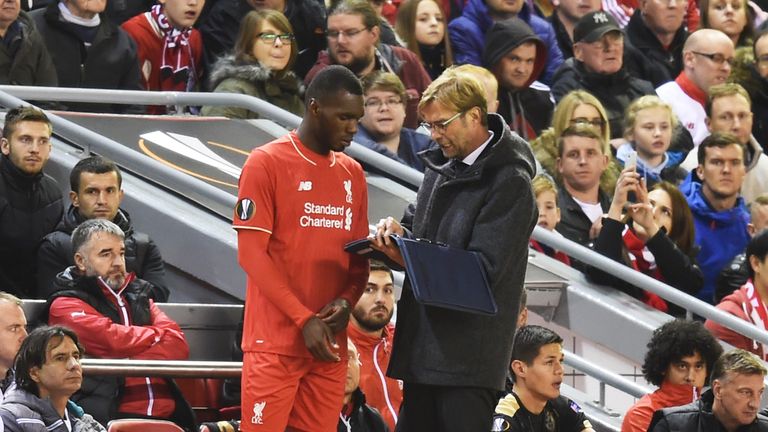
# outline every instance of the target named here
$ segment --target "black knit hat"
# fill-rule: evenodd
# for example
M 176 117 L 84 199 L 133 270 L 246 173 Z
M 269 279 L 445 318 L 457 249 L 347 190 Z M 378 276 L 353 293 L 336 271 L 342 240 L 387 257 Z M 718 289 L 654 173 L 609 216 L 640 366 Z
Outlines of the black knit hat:
M 486 34 L 484 49 L 482 55 L 482 59 L 483 65 L 487 68 L 491 68 L 503 58 L 509 51 L 514 49 L 526 42 L 534 42 L 537 46 L 537 56 L 546 57 L 546 48 L 542 41 L 524 21 L 516 17 L 494 23 Z
M 597 41 L 605 34 L 611 31 L 617 31 L 622 32 L 614 18 L 609 14 L 603 11 L 596 11 L 585 15 L 576 23 L 573 33 L 573 42 L 585 42 L 589 43 Z

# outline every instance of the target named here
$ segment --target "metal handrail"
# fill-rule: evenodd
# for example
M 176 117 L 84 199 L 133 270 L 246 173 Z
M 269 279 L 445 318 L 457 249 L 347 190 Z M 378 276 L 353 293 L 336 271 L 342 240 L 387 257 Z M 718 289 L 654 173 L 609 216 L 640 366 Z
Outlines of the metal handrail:
M 654 391 L 653 389 L 634 382 L 620 375 L 606 370 L 567 350 L 563 350 L 564 356 L 564 363 L 568 366 L 580 371 L 593 378 L 599 381 L 599 398 L 597 402 L 601 408 L 605 408 L 606 392 L 605 388 L 606 384 L 611 386 L 638 399 L 642 397 L 646 394 Z
M 242 362 L 200 361 L 141 360 L 111 359 L 100 359 L 86 358 L 81 360 L 81 365 L 84 373 L 88 375 L 131 376 L 157 376 L 177 378 L 240 378 L 242 371 Z
M 199 179 L 189 176 L 167 166 L 151 158 L 146 157 L 124 145 L 64 118 L 50 112 L 46 112 L 57 134 L 64 136 L 84 147 L 86 155 L 92 151 L 119 161 L 123 167 L 133 172 L 138 172 L 150 170 L 160 174 L 156 180 L 161 184 L 168 180 L 185 186 L 195 195 L 187 197 L 196 201 L 209 201 L 221 208 L 233 208 L 236 200 L 234 196 Z M 0 104 L 7 107 L 26 106 L 30 104 L 0 89 Z M 13 88 L 13 86 L 0 86 L 4 88 Z
M 159 105 L 232 106 L 247 109 L 258 114 L 262 117 L 278 123 L 288 129 L 294 129 L 301 123 L 301 117 L 258 98 L 249 95 L 228 93 L 186 92 L 169 92 L 53 87 L 21 86 L 0 85 L 0 91 L 27 100 L 39 100 L 65 102 L 79 102 L 109 104 L 142 105 Z M 357 160 L 380 169 L 382 173 L 416 190 L 420 185 L 423 177 L 422 173 L 358 144 L 354 143 L 344 152 Z M 1 102 L 6 106 L 12 106 Z
M 588 248 L 569 240 L 558 234 L 549 231 L 537 225 L 532 233 L 532 238 L 569 255 L 576 259 L 659 296 L 694 313 L 717 322 L 741 334 L 768 345 L 768 332 L 762 330 L 748 322 L 734 316 L 649 276 L 637 271 L 628 271 L 626 266 L 600 254 Z

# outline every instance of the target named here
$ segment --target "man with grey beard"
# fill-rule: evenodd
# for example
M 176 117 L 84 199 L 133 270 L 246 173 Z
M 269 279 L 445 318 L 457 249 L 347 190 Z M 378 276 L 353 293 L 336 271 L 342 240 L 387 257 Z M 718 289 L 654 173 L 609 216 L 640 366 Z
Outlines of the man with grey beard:
M 78 226 L 72 234 L 73 265 L 58 275 L 55 282 L 56 290 L 47 301 L 49 325 L 64 325 L 80 335 L 80 342 L 90 357 L 107 359 L 186 360 L 190 349 L 178 324 L 161 311 L 150 298 L 151 284 L 125 271 L 124 232 L 115 224 L 105 219 L 89 219 Z M 147 417 L 168 419 L 191 430 L 196 430 L 191 409 L 181 396 L 173 380 L 155 377 L 124 377 L 86 376 L 81 389 L 71 398 L 105 426 L 110 419 L 122 417 Z

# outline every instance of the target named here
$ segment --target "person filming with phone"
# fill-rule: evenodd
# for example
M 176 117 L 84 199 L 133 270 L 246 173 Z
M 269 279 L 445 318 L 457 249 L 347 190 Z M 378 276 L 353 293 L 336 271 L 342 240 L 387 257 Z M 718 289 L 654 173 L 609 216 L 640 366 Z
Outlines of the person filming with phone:
M 594 244 L 594 249 L 603 255 L 672 286 L 694 296 L 703 286 L 703 275 L 694 257 L 694 226 L 692 214 L 684 196 L 673 184 L 661 180 L 648 192 L 645 178 L 637 172 L 637 152 L 627 156 L 624 169 L 618 179 L 613 199 L 607 215 L 603 218 L 601 231 Z M 587 274 L 594 282 L 611 286 L 639 299 L 655 308 L 673 315 L 684 316 L 684 310 L 666 302 L 655 294 L 645 291 L 594 267 L 588 267 Z

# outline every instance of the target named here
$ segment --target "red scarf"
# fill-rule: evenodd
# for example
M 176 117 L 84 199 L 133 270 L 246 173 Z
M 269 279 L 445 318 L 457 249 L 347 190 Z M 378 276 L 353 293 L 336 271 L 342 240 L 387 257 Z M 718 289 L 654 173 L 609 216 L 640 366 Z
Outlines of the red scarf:
M 151 7 L 150 16 L 162 34 L 164 44 L 160 68 L 160 78 L 163 83 L 161 87 L 166 90 L 189 91 L 194 88 L 195 80 L 195 69 L 191 47 L 189 41 L 192 31 L 191 27 L 179 30 L 171 25 L 163 12 L 162 5 L 157 4 Z M 172 83 L 164 83 L 171 78 Z
M 655 262 L 655 258 L 651 252 L 645 247 L 645 243 L 637 237 L 633 230 L 626 228 L 623 235 L 623 240 L 628 252 L 631 263 L 634 269 L 663 282 L 664 279 Z M 663 312 L 668 312 L 668 306 L 665 300 L 658 296 L 647 291 L 643 291 L 643 302 Z
M 701 89 L 694 83 L 690 79 L 685 73 L 686 72 L 681 72 L 675 80 L 675 81 L 686 94 L 697 102 L 703 107 L 705 107 L 706 103 L 707 96 L 705 91 Z
M 745 313 L 757 327 L 763 330 L 768 330 L 768 311 L 759 294 L 753 284 L 752 280 L 750 278 L 743 287 L 748 301 L 752 307 L 751 313 L 747 313 L 746 307 L 744 310 Z M 768 350 L 766 346 L 763 346 L 762 349 L 764 360 L 768 359 Z M 760 342 L 753 340 L 754 349 L 757 350 L 761 344 Z

